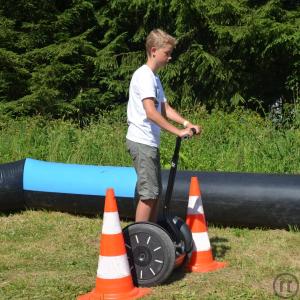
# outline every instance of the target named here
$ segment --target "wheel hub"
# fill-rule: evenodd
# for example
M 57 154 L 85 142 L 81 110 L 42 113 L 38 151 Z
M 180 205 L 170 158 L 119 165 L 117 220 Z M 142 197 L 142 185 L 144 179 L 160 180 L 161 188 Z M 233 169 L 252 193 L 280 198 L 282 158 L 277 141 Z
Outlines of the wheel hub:
M 152 259 L 152 256 L 150 251 L 147 247 L 143 246 L 137 246 L 133 251 L 134 262 L 136 265 L 143 266 L 148 266 Z

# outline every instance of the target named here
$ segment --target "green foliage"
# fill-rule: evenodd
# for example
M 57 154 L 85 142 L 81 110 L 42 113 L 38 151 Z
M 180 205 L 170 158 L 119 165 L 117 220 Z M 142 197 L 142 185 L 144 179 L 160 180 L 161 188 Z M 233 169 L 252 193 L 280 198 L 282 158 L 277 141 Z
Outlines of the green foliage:
M 226 171 L 249 172 L 278 173 L 300 173 L 300 130 L 293 128 L 281 130 L 276 130 L 274 126 L 269 119 L 260 117 L 257 113 L 247 110 L 237 109 L 230 114 L 215 110 L 210 114 L 202 107 L 198 107 L 192 111 L 181 112 L 194 122 L 203 126 L 203 133 L 201 137 L 197 137 L 183 142 L 180 154 L 179 169 L 185 169 L 207 171 Z M 101 115 L 100 119 L 94 120 L 82 128 L 73 122 L 65 120 L 48 120 L 43 117 L 12 119 L 5 116 L 0 117 L 0 163 L 13 161 L 27 157 L 51 161 L 58 161 L 69 163 L 131 166 L 132 162 L 125 148 L 125 137 L 127 128 L 125 108 L 121 106 L 111 112 L 106 112 Z M 175 137 L 163 131 L 160 148 L 162 168 L 168 169 L 175 145 Z
M 121 0 L 104 1 L 82 0 L 54 1 L 44 0 L 17 0 L 12 2 L 0 0 L 0 56 L 1 60 L 0 89 L 0 111 L 14 116 L 43 114 L 55 117 L 71 118 L 83 122 L 104 109 L 109 110 L 119 104 L 127 102 L 129 82 L 132 74 L 137 67 L 145 62 L 144 40 L 151 29 L 158 27 L 164 29 L 178 38 L 178 45 L 173 54 L 173 62 L 160 72 L 169 101 L 178 108 L 186 108 L 201 103 L 211 110 L 215 107 L 235 107 L 241 105 L 261 111 L 267 111 L 270 105 L 281 97 L 285 104 L 294 104 L 295 94 L 299 95 L 300 17 L 299 1 L 281 0 L 258 1 L 252 0 L 209 0 L 169 1 Z
M 27 87 L 26 80 L 30 77 L 30 73 L 26 68 L 24 63 L 24 59 L 19 55 L 11 51 L 6 50 L 0 48 L 0 103 L 1 101 L 5 102 L 17 99 L 27 93 L 26 92 Z

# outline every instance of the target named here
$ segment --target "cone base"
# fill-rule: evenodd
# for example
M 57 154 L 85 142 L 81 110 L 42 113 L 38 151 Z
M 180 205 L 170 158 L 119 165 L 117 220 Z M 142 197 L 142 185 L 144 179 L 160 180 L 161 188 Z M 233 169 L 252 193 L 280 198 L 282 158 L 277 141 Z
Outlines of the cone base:
M 189 265 L 186 267 L 187 271 L 192 272 L 208 272 L 223 268 L 227 266 L 227 263 L 225 262 L 211 261 L 213 262 L 202 264 Z
M 108 293 L 106 294 L 98 292 L 94 289 L 90 292 L 86 294 L 82 295 L 77 298 L 77 300 L 126 300 L 137 299 L 142 297 L 150 293 L 152 289 L 148 288 L 140 288 L 134 287 L 131 291 L 123 293 Z

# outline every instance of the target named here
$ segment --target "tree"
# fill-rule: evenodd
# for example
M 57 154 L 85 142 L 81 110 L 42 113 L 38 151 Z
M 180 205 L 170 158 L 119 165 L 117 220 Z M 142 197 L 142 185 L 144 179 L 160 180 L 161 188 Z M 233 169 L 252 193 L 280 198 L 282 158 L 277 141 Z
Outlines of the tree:
M 173 62 L 160 72 L 168 98 L 177 107 L 191 106 L 196 103 L 204 104 L 209 108 L 242 104 L 258 110 L 258 102 L 264 110 L 279 97 L 287 103 L 292 102 L 299 89 L 299 65 L 300 41 L 299 18 L 300 10 L 297 1 L 281 0 L 258 1 L 254 0 L 222 0 L 217 2 L 213 0 L 188 0 L 183 2 L 174 0 L 119 0 L 105 1 L 83 0 L 56 1 L 44 0 L 17 0 L 13 2 L 0 0 L 0 41 L 1 45 L 0 104 L 1 111 L 12 115 L 43 114 L 53 117 L 87 118 L 103 109 L 109 109 L 127 101 L 129 81 L 134 70 L 146 60 L 144 47 L 145 39 L 150 30 L 159 27 L 176 36 L 178 40 L 178 45 L 173 54 Z

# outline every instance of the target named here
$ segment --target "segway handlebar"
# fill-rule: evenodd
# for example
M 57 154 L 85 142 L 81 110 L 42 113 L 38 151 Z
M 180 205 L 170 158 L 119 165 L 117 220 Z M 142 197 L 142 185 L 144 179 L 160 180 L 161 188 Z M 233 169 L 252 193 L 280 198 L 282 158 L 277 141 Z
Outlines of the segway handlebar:
M 168 182 L 164 201 L 164 210 L 163 214 L 166 215 L 168 214 L 168 208 L 172 195 L 175 178 L 176 174 L 178 161 L 179 157 L 179 152 L 181 144 L 181 140 L 184 139 L 188 139 L 192 137 L 188 135 L 185 136 L 176 138 L 176 144 L 173 156 L 171 162 L 171 168 L 169 174 Z M 196 134 L 196 130 L 195 128 L 191 128 L 193 134 Z

